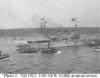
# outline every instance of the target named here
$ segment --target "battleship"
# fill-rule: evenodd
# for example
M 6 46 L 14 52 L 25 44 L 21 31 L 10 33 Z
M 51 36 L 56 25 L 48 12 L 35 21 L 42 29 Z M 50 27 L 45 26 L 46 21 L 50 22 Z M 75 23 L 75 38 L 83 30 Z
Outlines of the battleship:
M 46 29 L 47 20 L 46 22 L 44 18 L 42 18 L 41 21 L 42 21 L 41 23 L 40 34 L 37 34 L 37 36 L 35 35 L 37 37 L 31 38 L 33 37 L 27 38 L 25 38 L 23 42 L 23 39 L 22 42 L 24 44 L 20 44 L 15 47 L 17 47 L 17 51 L 20 53 L 36 53 L 38 52 L 50 54 L 51 53 L 55 53 L 57 52 L 56 48 L 63 47 L 68 47 L 81 46 L 85 46 L 85 45 L 89 47 L 98 46 L 100 46 L 100 42 L 99 38 L 97 34 L 91 35 L 93 36 L 89 36 L 86 34 L 87 35 L 82 35 L 78 33 L 78 28 L 76 24 L 75 23 L 75 27 L 71 30 L 69 31 L 70 33 L 69 35 L 65 34 L 62 34 L 59 30 L 56 36 L 54 36 L 47 34 Z M 21 41 L 18 41 L 18 43 L 21 42 Z
M 21 45 L 19 45 L 15 46 L 19 49 L 16 50 L 21 53 L 34 53 L 38 52 L 50 54 L 51 53 L 55 53 L 58 51 L 54 48 L 61 47 L 67 47 L 80 46 L 85 44 L 81 41 L 80 40 L 81 37 L 77 32 L 76 26 L 74 30 L 70 31 L 71 34 L 68 36 L 64 35 L 60 35 L 58 34 L 62 34 L 58 32 L 57 36 L 53 36 L 53 37 L 47 34 L 46 33 L 45 28 L 47 23 L 48 22 L 44 21 L 44 18 L 40 19 L 42 20 L 41 26 L 40 30 L 41 28 L 41 36 L 40 34 L 41 38 L 40 39 L 36 38 L 36 40 L 32 39 L 32 37 L 29 41 L 28 39 L 25 44 Z M 26 41 L 21 41 L 24 42 Z

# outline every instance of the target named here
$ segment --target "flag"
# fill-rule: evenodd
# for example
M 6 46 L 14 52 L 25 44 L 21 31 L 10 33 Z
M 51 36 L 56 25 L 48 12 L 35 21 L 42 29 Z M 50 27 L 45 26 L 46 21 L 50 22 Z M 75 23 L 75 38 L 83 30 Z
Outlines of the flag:
M 76 18 L 72 18 L 71 21 L 76 21 Z
M 46 18 L 41 18 L 42 21 L 46 20 L 44 19 Z

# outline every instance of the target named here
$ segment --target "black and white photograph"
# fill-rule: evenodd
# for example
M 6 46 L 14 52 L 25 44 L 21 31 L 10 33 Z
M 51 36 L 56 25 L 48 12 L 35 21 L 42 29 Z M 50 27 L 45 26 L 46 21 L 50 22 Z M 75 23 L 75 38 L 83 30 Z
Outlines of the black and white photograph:
M 0 0 L 0 73 L 9 74 L 49 74 L 79 74 L 100 74 L 100 0 Z

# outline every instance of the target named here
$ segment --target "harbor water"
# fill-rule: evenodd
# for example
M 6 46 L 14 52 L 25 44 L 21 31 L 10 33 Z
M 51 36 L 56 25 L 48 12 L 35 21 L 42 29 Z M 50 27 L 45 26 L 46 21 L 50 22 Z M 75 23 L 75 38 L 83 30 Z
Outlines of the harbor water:
M 56 49 L 61 52 L 54 54 L 43 54 L 39 53 L 27 54 L 19 54 L 16 50 L 16 49 L 15 45 L 11 44 L 6 44 L 6 43 L 4 44 L 0 44 L 1 49 L 4 53 L 8 53 L 10 56 L 10 57 L 6 59 L 0 60 L 0 72 L 3 73 L 16 73 L 14 74 L 19 73 L 19 74 L 24 73 L 100 73 L 100 63 L 99 59 L 100 61 L 99 53 L 93 52 L 92 48 L 90 48 L 85 46 L 81 46 L 65 47 L 60 47 Z

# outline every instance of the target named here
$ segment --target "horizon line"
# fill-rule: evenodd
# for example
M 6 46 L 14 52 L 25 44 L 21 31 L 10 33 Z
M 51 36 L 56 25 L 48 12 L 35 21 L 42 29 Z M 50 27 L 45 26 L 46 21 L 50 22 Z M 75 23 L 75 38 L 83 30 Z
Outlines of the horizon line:
M 39 27 L 24 27 L 22 28 L 0 28 L 1 29 L 28 29 L 32 28 L 33 29 L 38 28 L 39 30 Z M 75 28 L 75 27 L 71 27 L 73 26 L 70 27 L 69 25 L 69 27 L 45 27 L 48 28 Z M 78 28 L 100 28 L 100 27 L 77 27 Z

